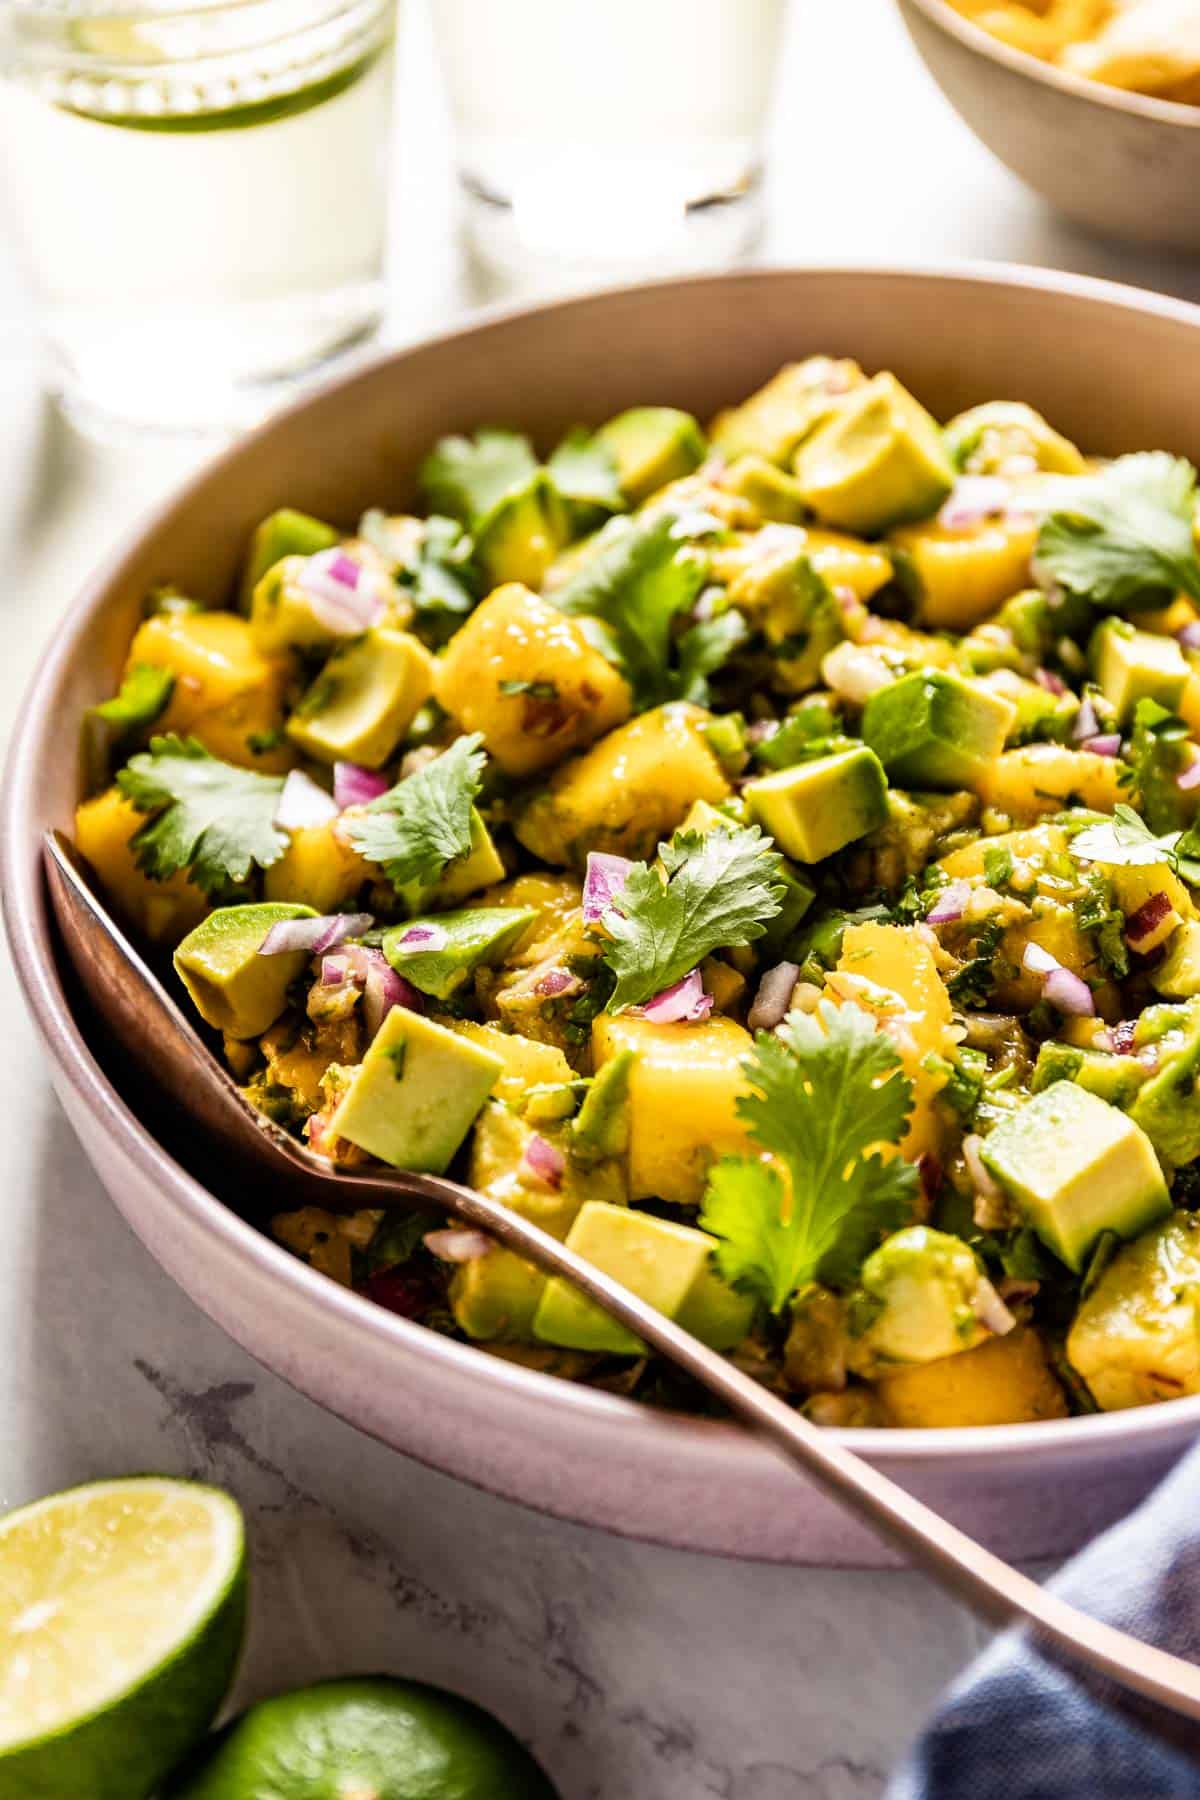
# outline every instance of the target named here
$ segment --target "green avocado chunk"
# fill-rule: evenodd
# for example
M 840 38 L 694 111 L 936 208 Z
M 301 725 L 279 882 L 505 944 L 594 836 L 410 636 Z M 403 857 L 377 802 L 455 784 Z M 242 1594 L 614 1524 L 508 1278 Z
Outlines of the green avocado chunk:
M 1040 1048 L 1031 1083 L 1031 1092 L 1038 1093 L 1060 1081 L 1073 1081 L 1110 1104 L 1125 1110 L 1131 1106 L 1148 1074 L 1146 1067 L 1135 1057 L 1082 1048 L 1059 1042 L 1044 1042 Z
M 255 590 L 265 574 L 286 557 L 306 557 L 336 546 L 341 535 L 332 526 L 312 516 L 290 508 L 282 508 L 268 515 L 254 530 L 243 574 L 242 589 L 243 605 L 248 608 Z
M 779 665 L 783 685 L 791 692 L 802 693 L 820 685 L 823 657 L 846 637 L 842 610 L 832 588 L 812 565 L 810 555 L 802 549 L 792 556 L 767 563 L 761 574 L 749 586 L 749 600 L 755 612 L 761 612 L 765 634 Z
M 887 783 L 881 763 L 872 750 L 862 745 L 810 760 L 747 783 L 742 793 L 751 816 L 786 854 L 807 865 L 818 863 L 853 841 L 880 827 L 887 819 Z
M 862 717 L 862 738 L 876 753 L 891 778 L 903 786 L 951 791 L 970 786 L 1001 753 L 1015 712 L 1010 702 L 962 677 L 942 670 L 915 671 L 870 696 Z
M 1145 1043 L 1143 1054 L 1150 1054 L 1151 1042 L 1158 1057 L 1157 1066 L 1150 1070 L 1130 1107 L 1130 1116 L 1147 1134 L 1161 1158 L 1179 1167 L 1200 1157 L 1200 1006 L 1194 1005 L 1169 1010 L 1177 1015 L 1166 1029 Z M 1150 1017 L 1167 1009 L 1150 1009 Z M 1150 1022 L 1146 1013 L 1142 1021 Z
M 267 1030 L 284 1009 L 288 988 L 301 975 L 311 956 L 305 949 L 263 956 L 260 949 L 272 926 L 288 921 L 319 916 L 307 905 L 272 902 L 217 908 L 183 939 L 174 953 L 174 966 L 198 1011 L 208 1024 L 238 1040 L 254 1038 Z
M 1200 1391 L 1200 1217 L 1177 1211 L 1171 1217 L 1120 1249 L 1080 1305 L 1066 1342 L 1067 1359 L 1087 1385 L 1097 1405 L 1105 1411 L 1152 1404 Z
M 1107 1230 L 1129 1240 L 1171 1209 L 1163 1173 L 1147 1134 L 1130 1118 L 1074 1082 L 1059 1081 L 1035 1095 L 1002 1119 L 984 1142 L 981 1155 L 989 1171 L 1019 1205 L 1036 1234 L 1072 1271 L 1080 1272 L 1097 1238 Z
M 707 455 L 707 442 L 694 416 L 666 406 L 645 406 L 624 411 L 597 431 L 596 436 L 615 459 L 619 484 L 628 502 L 635 507 L 665 484 L 693 473 Z
M 1004 472 L 1017 457 L 1026 465 L 1031 457 L 1039 470 L 1077 476 L 1086 472 L 1087 462 L 1076 446 L 1056 432 L 1036 410 L 1022 402 L 994 401 L 983 403 L 955 417 L 945 426 L 944 437 L 948 452 L 958 468 L 981 474 Z
M 473 1041 L 400 1006 L 390 1010 L 360 1065 L 355 1070 L 331 1120 L 331 1132 L 395 1167 L 440 1174 L 446 1170 L 503 1070 L 502 1061 Z
M 524 486 L 500 498 L 475 529 L 475 557 L 493 587 L 516 581 L 538 592 L 548 569 L 570 538 L 570 524 L 567 509 L 550 475 L 539 469 Z
M 328 763 L 346 759 L 376 769 L 388 760 L 431 690 L 431 660 L 423 645 L 409 634 L 385 627 L 373 628 L 335 650 L 289 719 L 286 727 L 290 739 L 311 756 Z
M 414 916 L 433 907 L 450 906 L 504 879 L 506 870 L 485 823 L 477 810 L 472 808 L 470 825 L 471 830 L 470 847 L 466 854 L 448 864 L 436 880 L 427 884 L 414 881 L 399 888 L 397 892 L 410 916 Z
M 1150 982 L 1157 992 L 1171 999 L 1189 999 L 1200 994 L 1200 921 L 1184 920 L 1170 937 L 1164 957 L 1150 972 Z
M 761 455 L 747 454 L 737 458 L 721 478 L 721 484 L 725 491 L 746 501 L 764 521 L 798 525 L 807 515 L 808 509 L 799 485 L 794 478 Z
M 847 394 L 866 382 L 857 363 L 817 355 L 786 366 L 739 406 L 723 412 L 712 426 L 713 448 L 729 459 L 753 452 L 772 463 L 786 465 L 797 446 L 842 404 Z
M 383 935 L 382 950 L 392 967 L 423 992 L 444 1001 L 460 988 L 480 964 L 495 965 L 538 917 L 535 908 L 464 908 L 413 920 L 391 928 Z
M 847 1320 L 851 1335 L 850 1364 L 858 1373 L 871 1373 L 888 1364 L 927 1362 L 971 1349 L 989 1335 L 976 1310 L 981 1293 L 987 1293 L 986 1281 L 971 1249 L 961 1239 L 920 1224 L 902 1229 L 885 1240 L 864 1262 L 859 1289 L 848 1302 Z
M 566 1240 L 567 1247 L 619 1281 L 672 1320 L 686 1312 L 691 1330 L 714 1348 L 729 1348 L 746 1335 L 754 1304 L 726 1287 L 710 1269 L 709 1259 L 716 1240 L 703 1232 L 633 1210 L 590 1200 L 584 1204 Z M 581 1295 L 570 1284 L 556 1277 L 547 1282 L 534 1322 L 535 1337 L 566 1348 L 631 1355 L 642 1355 L 646 1348 L 637 1337 Z
M 794 461 L 794 473 L 807 502 L 824 523 L 863 535 L 876 535 L 900 523 L 935 513 L 954 485 L 955 473 L 936 422 L 892 375 L 885 372 L 847 395 L 840 406 L 801 444 Z
M 1125 726 L 1132 718 L 1139 699 L 1150 698 L 1173 712 L 1178 705 L 1191 672 L 1178 643 L 1170 637 L 1137 629 L 1124 620 L 1109 617 L 1096 630 L 1092 636 L 1089 655 L 1097 686 L 1116 711 L 1118 725 Z

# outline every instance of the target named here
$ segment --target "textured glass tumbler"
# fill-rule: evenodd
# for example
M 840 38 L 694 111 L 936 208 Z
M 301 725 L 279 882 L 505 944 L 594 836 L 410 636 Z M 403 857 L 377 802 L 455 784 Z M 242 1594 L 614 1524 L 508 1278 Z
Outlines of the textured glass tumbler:
M 92 431 L 223 431 L 250 423 L 288 394 L 301 376 L 374 331 L 382 310 L 396 0 L 139 0 L 119 11 L 120 0 L 9 0 L 0 10 L 0 149 L 6 208 L 25 260 L 50 358 L 50 378 L 68 411 Z
M 458 165 L 477 235 L 488 233 L 488 213 L 530 254 L 611 266 L 706 259 L 706 246 L 721 236 L 733 250 L 748 226 L 778 59 L 785 0 L 431 0 L 438 51 L 456 130 Z

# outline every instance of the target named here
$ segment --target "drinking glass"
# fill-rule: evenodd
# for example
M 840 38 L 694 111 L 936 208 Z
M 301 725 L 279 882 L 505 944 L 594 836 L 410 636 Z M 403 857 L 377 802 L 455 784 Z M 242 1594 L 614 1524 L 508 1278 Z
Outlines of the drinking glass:
M 222 430 L 252 422 L 312 368 L 370 333 L 380 320 L 383 293 L 395 0 L 13 0 L 0 7 L 0 148 L 8 209 L 25 258 L 49 351 L 51 380 L 70 413 L 103 436 L 135 429 Z
M 520 250 L 596 266 L 712 259 L 712 244 L 734 253 L 753 228 L 752 198 L 760 178 L 762 136 L 771 101 L 787 0 L 431 0 L 438 52 L 456 129 L 458 166 L 477 240 L 487 241 L 492 226 L 506 228 Z

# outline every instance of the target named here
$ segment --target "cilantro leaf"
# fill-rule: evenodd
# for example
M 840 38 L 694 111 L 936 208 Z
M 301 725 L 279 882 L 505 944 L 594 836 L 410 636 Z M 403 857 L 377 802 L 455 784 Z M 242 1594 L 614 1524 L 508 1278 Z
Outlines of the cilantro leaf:
M 723 667 L 733 653 L 745 643 L 749 635 L 749 628 L 743 615 L 735 609 L 729 609 L 712 618 L 698 622 L 683 635 L 678 644 L 678 665 L 673 682 L 675 698 L 706 706 L 710 698 L 708 677 Z
M 918 1185 L 917 1169 L 899 1158 L 883 1159 L 878 1146 L 900 1142 L 912 1107 L 912 1084 L 900 1071 L 899 1053 L 866 1012 L 823 1000 L 816 1016 L 792 1013 L 777 1033 L 760 1032 L 744 1068 L 753 1091 L 738 1102 L 738 1113 L 758 1143 L 784 1166 L 786 1183 L 778 1167 L 747 1157 L 722 1159 L 712 1170 L 698 1223 L 720 1240 L 714 1255 L 724 1279 L 758 1296 L 772 1312 L 781 1313 L 800 1286 L 817 1277 L 837 1287 L 852 1284 L 865 1255 L 886 1235 L 910 1217 Z
M 1120 611 L 1135 608 L 1180 591 L 1200 599 L 1200 567 L 1193 532 L 1197 472 L 1189 462 L 1164 452 L 1144 452 L 1121 457 L 1093 476 L 1063 483 L 1057 492 L 1060 504 L 1048 514 L 1040 529 L 1036 554 L 1037 568 L 1069 593 L 1085 596 L 1101 609 Z
M 441 439 L 420 467 L 419 480 L 432 512 L 448 515 L 473 530 L 506 495 L 528 484 L 538 471 L 539 463 L 527 438 L 506 429 L 482 428 L 471 438 L 457 435 Z
M 607 938 L 601 954 L 618 979 L 605 1009 L 611 1013 L 646 1001 L 683 978 L 716 948 L 746 945 L 761 936 L 780 910 L 785 890 L 778 877 L 783 861 L 756 827 L 737 829 L 718 828 L 706 834 L 679 832 L 659 849 L 660 867 L 635 863 L 615 907 L 604 916 Z
M 1003 921 L 997 917 L 986 919 L 972 942 L 969 955 L 946 981 L 947 992 L 960 1009 L 981 1008 L 992 993 L 997 977 L 995 962 L 1004 931 Z
M 130 840 L 138 867 L 154 879 L 164 880 L 183 870 L 209 896 L 245 882 L 255 866 L 265 869 L 277 862 L 289 845 L 288 834 L 273 823 L 283 787 L 283 777 L 262 774 L 216 759 L 195 739 L 171 735 L 152 738 L 149 752 L 135 755 L 117 777 L 119 788 L 138 810 L 155 815 Z
M 161 714 L 169 703 L 175 684 L 174 672 L 152 664 L 137 664 L 125 671 L 118 693 L 108 700 L 90 708 L 85 713 L 83 737 L 89 785 L 97 788 L 108 781 L 111 751 L 135 733 L 147 729 Z
M 1128 759 L 1133 772 L 1133 788 L 1140 812 L 1151 832 L 1162 833 L 1178 829 L 1184 824 L 1185 813 L 1176 779 L 1186 764 L 1190 734 L 1184 721 L 1150 698 L 1144 698 L 1137 702 Z
M 365 814 L 349 817 L 344 828 L 351 843 L 367 860 L 381 865 L 396 889 L 414 884 L 426 888 L 439 879 L 449 864 L 470 852 L 473 803 L 480 789 L 484 761 L 481 734 L 460 737 L 437 758 L 369 803 Z
M 1072 855 L 1078 858 L 1111 866 L 1148 866 L 1164 862 L 1174 866 L 1178 833 L 1156 835 L 1134 809 L 1123 803 L 1117 803 L 1111 819 L 1088 825 L 1074 835 L 1070 846 Z
M 1115 904 L 1111 884 L 1100 865 L 1087 870 L 1084 892 L 1072 903 L 1076 921 L 1080 931 L 1093 933 L 1097 951 L 1106 970 L 1119 980 L 1129 975 L 1130 963 L 1129 954 L 1124 935 L 1125 915 Z
M 668 512 L 631 520 L 615 520 L 606 528 L 598 548 L 552 598 L 563 613 L 596 621 L 603 629 L 605 651 L 627 677 L 639 708 L 650 707 L 674 696 L 670 659 L 672 621 L 691 606 L 706 581 L 708 558 L 701 550 L 680 540 L 679 521 Z
M 625 512 L 626 505 L 618 477 L 616 459 L 606 444 L 583 427 L 577 427 L 568 433 L 549 458 L 546 467 L 560 494 L 572 509 L 578 511 L 582 522 L 599 523 L 597 516 Z

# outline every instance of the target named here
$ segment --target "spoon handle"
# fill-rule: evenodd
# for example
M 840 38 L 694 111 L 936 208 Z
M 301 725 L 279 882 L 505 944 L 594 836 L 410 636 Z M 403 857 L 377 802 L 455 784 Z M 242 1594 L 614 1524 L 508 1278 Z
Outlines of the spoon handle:
M 661 1355 L 678 1365 L 884 1539 L 891 1542 L 990 1625 L 1028 1624 L 1038 1639 L 1076 1665 L 1108 1677 L 1122 1687 L 1192 1719 L 1200 1720 L 1200 1668 L 1083 1613 L 992 1554 L 815 1424 L 623 1286 L 534 1225 L 484 1196 L 434 1176 L 404 1175 L 402 1186 L 485 1232 L 550 1274 L 564 1277 Z

